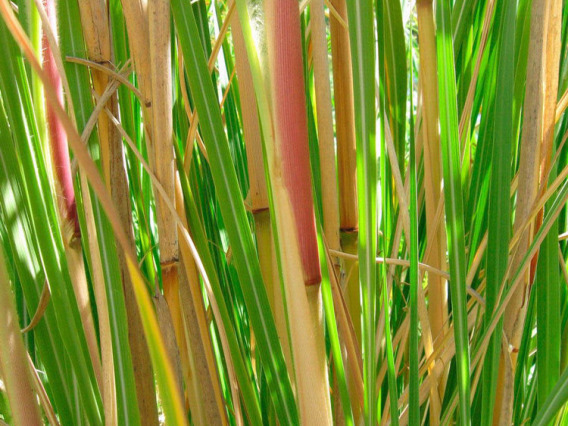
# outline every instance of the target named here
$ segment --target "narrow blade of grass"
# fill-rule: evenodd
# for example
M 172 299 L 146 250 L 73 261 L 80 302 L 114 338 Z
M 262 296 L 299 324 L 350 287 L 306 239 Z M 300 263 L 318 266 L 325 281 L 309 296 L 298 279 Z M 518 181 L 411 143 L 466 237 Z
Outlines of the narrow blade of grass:
M 374 78 L 375 60 L 374 28 L 373 21 L 373 2 L 369 0 L 347 1 L 352 61 L 354 97 L 357 162 L 357 176 L 359 219 L 359 271 L 363 297 L 363 331 L 364 409 L 365 424 L 374 425 L 376 420 L 375 370 L 375 336 L 377 304 L 377 270 L 375 260 L 377 245 L 377 224 L 376 201 L 377 174 L 376 141 L 375 82 Z
M 532 425 L 535 426 L 547 425 L 568 400 L 568 369 L 567 368 L 551 391 L 549 395 L 542 405 L 540 406 L 535 419 Z
M 460 422 L 465 425 L 470 425 L 470 395 L 469 344 L 467 324 L 466 295 L 465 281 L 466 275 L 466 268 L 462 188 L 460 173 L 460 151 L 454 58 L 451 28 L 451 6 L 448 0 L 438 0 L 436 7 L 438 68 L 439 82 L 440 136 L 442 149 L 446 221 L 449 257 L 452 310 L 456 348 L 456 362 L 458 382 Z
M 497 75 L 494 117 L 499 117 L 493 125 L 493 138 L 491 175 L 489 194 L 487 265 L 486 303 L 485 310 L 490 314 L 495 308 L 502 281 L 506 272 L 509 256 L 509 243 L 511 224 L 510 190 L 511 176 L 511 143 L 514 137 L 513 124 L 514 56 L 516 1 L 507 1 L 504 6 L 504 11 L 500 14 L 499 31 L 499 50 L 497 62 Z M 502 322 L 500 322 L 495 331 L 489 345 L 483 372 L 482 424 L 491 424 L 495 399 L 497 376 L 501 346 Z M 486 313 L 485 322 L 486 327 L 490 319 Z
M 388 118 L 400 168 L 404 170 L 405 133 L 407 118 L 406 111 L 408 83 L 405 44 L 405 37 L 401 6 L 399 1 L 379 0 L 377 4 L 377 30 L 379 45 L 379 58 L 380 63 L 379 72 L 383 74 L 382 78 L 386 109 L 385 113 Z
M 562 330 L 561 317 L 561 286 L 558 247 L 559 221 L 555 221 L 552 226 L 541 247 L 538 260 L 535 284 L 537 295 L 537 324 L 538 328 L 537 339 L 537 382 L 538 388 L 537 401 L 540 408 L 550 393 L 561 372 L 560 355 Z M 546 41 L 546 51 L 544 61 L 544 72 L 545 100 L 544 107 L 541 161 L 541 187 L 546 188 L 548 183 L 553 183 L 557 173 L 557 165 L 550 163 L 558 145 L 555 141 L 555 115 L 559 82 L 558 78 L 560 61 L 561 45 L 562 5 L 556 2 L 547 2 L 550 16 L 547 20 Z M 548 182 L 542 181 L 548 177 Z
M 416 141 L 414 135 L 414 122 L 411 117 L 409 130 L 410 136 L 410 228 L 410 243 L 409 247 L 410 259 L 410 328 L 409 351 L 409 420 L 410 424 L 420 424 L 419 383 L 419 332 L 418 309 L 418 287 L 421 283 L 418 276 L 420 276 L 418 267 L 419 259 L 419 233 L 418 210 L 416 148 Z M 411 77 L 409 85 L 412 90 L 413 84 Z M 410 106 L 412 111 L 413 100 L 410 98 Z

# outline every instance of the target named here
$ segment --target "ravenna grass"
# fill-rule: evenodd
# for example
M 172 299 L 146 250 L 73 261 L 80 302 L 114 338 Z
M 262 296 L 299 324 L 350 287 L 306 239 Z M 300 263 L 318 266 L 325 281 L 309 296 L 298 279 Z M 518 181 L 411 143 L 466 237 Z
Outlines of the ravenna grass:
M 303 265 L 284 192 L 280 184 L 288 178 L 279 160 L 278 111 L 286 111 L 286 89 L 268 67 L 287 68 L 268 49 L 288 36 L 263 14 L 279 0 L 171 0 L 171 60 L 171 90 L 161 90 L 151 70 L 149 33 L 151 6 L 132 0 L 100 1 L 108 11 L 111 57 L 99 65 L 70 58 L 88 59 L 86 20 L 91 12 L 76 0 L 47 0 L 57 5 L 60 73 L 69 84 L 65 108 L 55 114 L 67 131 L 81 234 L 79 256 L 68 256 L 70 229 L 61 214 L 61 190 L 50 151 L 44 104 L 53 102 L 53 91 L 36 66 L 41 57 L 41 20 L 33 0 L 0 1 L 0 42 L 6 52 L 0 59 L 0 255 L 2 288 L 13 292 L 20 329 L 36 314 L 43 290 L 51 294 L 45 310 L 37 313 L 39 322 L 11 347 L 0 341 L 0 421 L 16 424 L 39 403 L 41 421 L 63 424 L 159 424 L 204 424 L 204 417 L 191 407 L 217 411 L 220 424 L 298 424 L 309 415 L 311 422 L 340 424 L 467 424 L 471 421 L 558 424 L 566 423 L 568 336 L 567 243 L 568 117 L 556 106 L 568 86 L 568 12 L 561 2 L 447 0 L 410 2 L 370 1 L 298 2 L 309 153 L 312 174 L 296 185 L 312 189 L 322 286 L 305 290 Z M 185 373 L 183 401 L 176 397 L 176 369 L 192 373 L 194 354 L 178 330 L 191 330 L 187 318 L 176 314 L 189 300 L 171 293 L 165 310 L 177 327 L 178 337 L 165 345 L 151 297 L 169 291 L 162 252 L 165 239 L 195 255 L 190 301 L 202 310 L 201 329 L 213 361 L 198 371 L 217 383 L 217 396 Z M 100 111 L 121 135 L 124 151 L 116 157 L 126 177 L 125 202 L 116 199 L 117 181 L 107 181 L 102 120 L 84 142 L 79 138 L 97 103 L 95 65 L 106 70 L 111 85 L 118 69 L 140 92 L 120 84 L 109 108 Z M 31 381 L 34 397 L 13 398 L 18 391 L 8 369 L 29 369 L 28 356 L 42 381 Z M 91 333 L 73 289 L 78 277 L 87 285 L 95 333 Z M 152 151 L 155 128 L 173 128 L 173 138 L 156 157 Z M 522 136 L 535 131 L 534 170 L 527 174 Z M 131 308 L 140 312 L 138 338 L 148 350 L 145 359 L 133 345 Z M 261 207 L 249 194 L 253 179 L 265 179 L 267 192 Z M 137 385 L 142 376 L 158 385 L 144 389 L 155 407 L 146 411 Z M 157 94 L 173 107 L 163 124 L 155 113 Z M 89 344 L 92 337 L 100 357 L 105 384 L 99 383 Z M 165 175 L 179 178 L 181 189 L 175 200 L 169 195 Z M 308 364 L 297 341 L 310 342 L 315 360 Z M 556 25 L 543 27 L 535 6 L 547 10 Z M 542 29 L 546 56 L 531 46 Z M 257 158 L 250 158 L 250 128 L 255 132 Z M 530 87 L 542 86 L 548 91 L 538 99 Z M 543 117 L 527 109 L 540 101 Z M 525 203 L 524 191 L 533 191 L 536 197 Z

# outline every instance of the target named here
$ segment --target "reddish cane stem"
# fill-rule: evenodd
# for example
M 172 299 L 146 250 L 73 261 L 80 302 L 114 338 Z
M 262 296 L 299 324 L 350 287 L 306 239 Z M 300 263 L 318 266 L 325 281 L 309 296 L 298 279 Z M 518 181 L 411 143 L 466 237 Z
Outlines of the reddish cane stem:
M 55 177 L 61 193 L 64 209 L 62 213 L 64 219 L 70 222 L 73 226 L 75 235 L 79 235 L 79 224 L 77 216 L 76 205 L 70 162 L 66 132 L 50 104 L 46 100 L 46 112 L 48 136 L 51 149 L 54 168 Z M 43 59 L 43 67 L 48 76 L 52 86 L 56 92 L 60 104 L 64 106 L 62 83 L 45 31 L 42 37 Z M 57 35 L 56 5 L 55 0 L 43 0 L 43 4 L 47 14 L 52 32 Z
M 273 67 L 272 71 L 274 98 L 280 100 L 274 103 L 274 112 L 277 140 L 281 156 L 284 182 L 288 190 L 295 218 L 296 227 L 306 286 L 321 283 L 321 275 L 317 245 L 313 204 L 309 156 L 304 77 L 303 72 L 300 19 L 299 7 L 297 0 L 278 0 L 273 9 L 273 22 L 271 42 L 275 60 L 271 62 Z

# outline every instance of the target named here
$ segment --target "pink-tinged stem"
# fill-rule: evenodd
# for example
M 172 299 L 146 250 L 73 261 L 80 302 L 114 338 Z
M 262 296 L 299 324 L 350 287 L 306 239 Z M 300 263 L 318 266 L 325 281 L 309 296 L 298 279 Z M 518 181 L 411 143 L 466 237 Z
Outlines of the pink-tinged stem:
M 76 203 L 74 191 L 66 133 L 62 124 L 57 117 L 52 107 L 46 102 L 46 111 L 48 134 L 52 154 L 55 176 L 63 198 L 64 214 L 64 218 L 74 226 L 75 234 L 79 234 L 79 223 L 77 218 Z M 64 106 L 62 83 L 45 31 L 42 38 L 43 58 L 43 68 L 48 75 L 51 84 L 57 94 L 60 104 Z M 43 0 L 43 4 L 46 11 L 53 34 L 57 34 L 56 4 L 55 0 Z
M 317 244 L 309 157 L 304 78 L 303 68 L 299 6 L 297 0 L 275 0 L 272 35 L 271 39 L 274 57 L 272 75 L 274 111 L 277 140 L 280 145 L 284 182 L 289 194 L 295 217 L 296 227 L 306 286 L 321 283 L 321 275 Z

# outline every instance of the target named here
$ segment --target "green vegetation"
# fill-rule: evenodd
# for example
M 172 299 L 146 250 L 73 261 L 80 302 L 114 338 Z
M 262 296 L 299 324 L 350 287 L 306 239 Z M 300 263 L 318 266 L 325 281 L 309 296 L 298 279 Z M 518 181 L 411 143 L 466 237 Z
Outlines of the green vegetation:
M 503 424 L 568 425 L 568 113 L 568 9 L 561 0 L 192 0 L 0 0 L 0 283 L 0 424 L 19 425 L 394 425 Z

